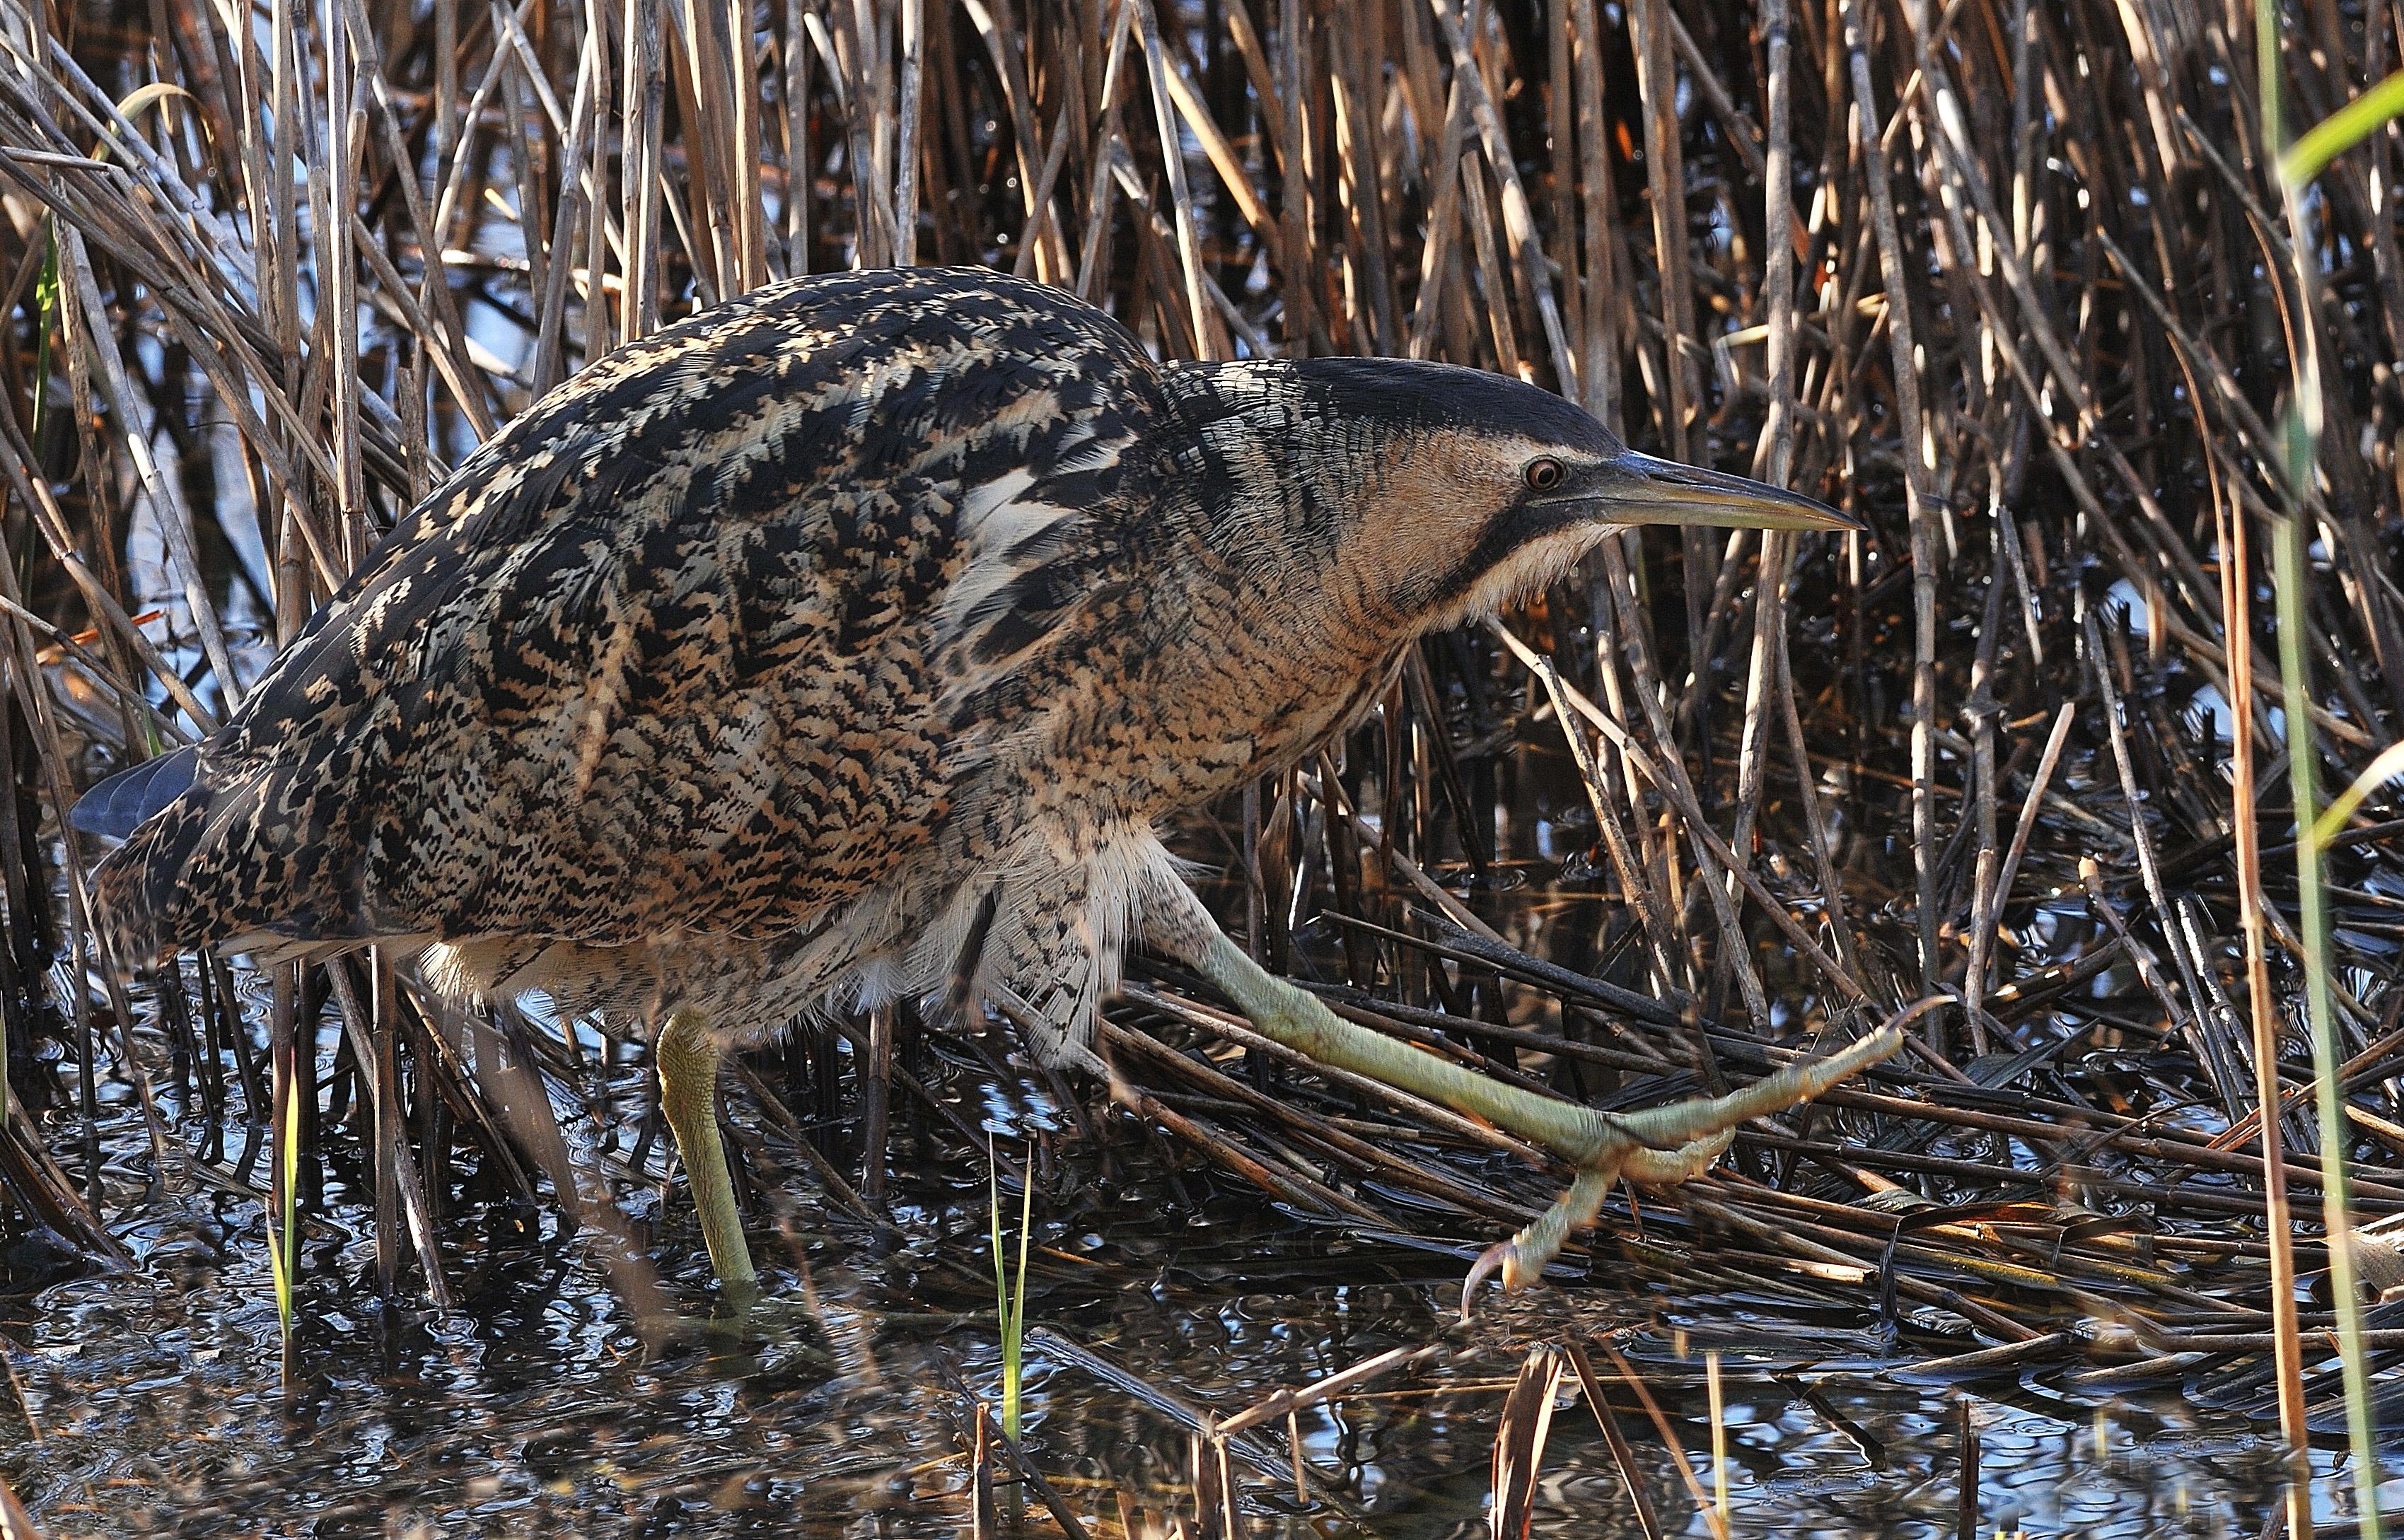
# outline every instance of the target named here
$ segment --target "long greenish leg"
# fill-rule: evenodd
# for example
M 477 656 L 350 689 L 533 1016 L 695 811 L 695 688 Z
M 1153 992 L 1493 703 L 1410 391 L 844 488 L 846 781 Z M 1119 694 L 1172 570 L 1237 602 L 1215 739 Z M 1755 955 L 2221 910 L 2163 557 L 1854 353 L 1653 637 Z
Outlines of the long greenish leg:
M 1267 973 L 1215 928 L 1195 965 L 1264 1034 L 1320 1063 L 1350 1071 L 1478 1117 L 1522 1137 L 1579 1167 L 1592 1166 L 1635 1145 L 1611 1119 L 1584 1106 L 1508 1086 L 1337 1016 L 1314 996 Z
M 1508 1289 L 1536 1278 L 1572 1231 L 1592 1225 L 1612 1182 L 1622 1175 L 1650 1185 L 1668 1185 L 1700 1174 L 1726 1149 L 1739 1124 L 1799 1104 L 1897 1051 L 1903 1042 L 1902 1026 L 1936 1001 L 1922 1002 L 1831 1056 L 1797 1062 L 1724 1097 L 1689 1099 L 1637 1112 L 1612 1115 L 1504 1085 L 1337 1017 L 1314 996 L 1265 972 L 1213 925 L 1190 910 L 1176 914 L 1164 937 L 1232 1001 L 1264 1034 L 1321 1064 L 1348 1070 L 1479 1117 L 1538 1145 L 1579 1169 L 1572 1187 L 1537 1220 L 1481 1257 L 1470 1275 L 1470 1286 L 1499 1268 Z
M 717 1078 L 722 1046 L 697 1013 L 672 1013 L 654 1042 L 653 1056 L 660 1075 L 663 1109 L 678 1149 L 713 1267 L 721 1283 L 731 1290 L 755 1290 L 758 1278 L 743 1234 L 716 1113 Z

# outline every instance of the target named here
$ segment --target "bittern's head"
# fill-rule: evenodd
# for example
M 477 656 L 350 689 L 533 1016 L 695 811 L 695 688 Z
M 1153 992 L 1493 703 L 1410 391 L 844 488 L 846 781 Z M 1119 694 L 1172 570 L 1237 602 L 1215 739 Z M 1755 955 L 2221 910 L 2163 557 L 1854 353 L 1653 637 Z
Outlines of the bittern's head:
M 1551 580 L 1615 528 L 1650 523 L 1796 530 L 1858 530 L 1856 520 L 1807 497 L 1739 477 L 1668 462 L 1630 451 L 1588 413 L 1554 394 L 1503 376 L 1446 365 L 1387 359 L 1328 358 L 1284 365 L 1234 366 L 1217 371 L 1216 394 L 1234 412 L 1203 437 L 1217 440 L 1223 467 L 1253 485 L 1271 476 L 1282 489 L 1286 534 L 1335 582 L 1412 631 L 1436 630 L 1493 610 Z

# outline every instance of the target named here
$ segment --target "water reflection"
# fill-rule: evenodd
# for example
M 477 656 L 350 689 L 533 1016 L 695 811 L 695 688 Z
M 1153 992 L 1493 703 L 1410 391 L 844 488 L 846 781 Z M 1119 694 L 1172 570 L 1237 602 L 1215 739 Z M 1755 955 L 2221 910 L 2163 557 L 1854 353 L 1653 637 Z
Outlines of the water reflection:
M 278 1385 L 276 1316 L 260 1247 L 226 1244 L 217 1205 L 194 1200 L 145 1228 L 140 1272 L 71 1282 L 0 1305 L 0 1335 L 23 1397 L 0 1399 L 0 1467 L 51 1535 L 957 1535 L 965 1526 L 967 1473 L 938 1356 L 980 1388 L 999 1374 L 989 1282 L 973 1242 L 982 1193 L 917 1180 L 907 1194 L 922 1219 L 896 1249 L 802 1196 L 792 1220 L 804 1242 L 769 1310 L 740 1331 L 706 1330 L 707 1300 L 685 1294 L 691 1325 L 647 1350 L 580 1241 L 498 1238 L 463 1221 L 443 1238 L 463 1286 L 457 1315 L 378 1308 L 360 1284 L 372 1264 L 365 1242 L 318 1248 L 304 1295 L 296 1383 Z M 1871 1321 L 1809 1321 L 1732 1297 L 1674 1302 L 1609 1285 L 1535 1296 L 1455 1326 L 1457 1259 L 1297 1221 L 1185 1174 L 1204 1224 L 1114 1222 L 1104 1213 L 1155 1183 L 1092 1181 L 1082 1212 L 1052 1216 L 1042 1238 L 1057 1249 L 1032 1286 L 1029 1375 L 1027 1445 L 1058 1490 L 1113 1533 L 1119 1493 L 1159 1513 L 1187 1505 L 1189 1432 L 1176 1406 L 1224 1413 L 1395 1346 L 1441 1340 L 1448 1352 L 1425 1370 L 1296 1417 L 1310 1491 L 1296 1499 L 1282 1423 L 1260 1431 L 1232 1463 L 1257 1535 L 1480 1535 L 1500 1395 L 1530 1342 L 1649 1322 L 1624 1341 L 1708 1492 L 1712 1479 L 1701 1352 L 1723 1345 L 1731 1532 L 1740 1535 L 1951 1536 L 1957 1506 L 1956 1393 L 1883 1377 Z M 2278 1476 L 2276 1449 L 2255 1422 L 2163 1396 L 2091 1408 L 2034 1382 L 2006 1400 L 1980 1399 L 1983 1533 L 2217 1537 L 2259 1533 Z M 1623 1474 L 1590 1415 L 1572 1407 L 1558 1416 L 1544 1463 L 1536 1533 L 1608 1537 L 1641 1533 Z M 1670 1449 L 1625 1390 L 1611 1394 L 1649 1498 L 1672 1533 L 1708 1533 Z

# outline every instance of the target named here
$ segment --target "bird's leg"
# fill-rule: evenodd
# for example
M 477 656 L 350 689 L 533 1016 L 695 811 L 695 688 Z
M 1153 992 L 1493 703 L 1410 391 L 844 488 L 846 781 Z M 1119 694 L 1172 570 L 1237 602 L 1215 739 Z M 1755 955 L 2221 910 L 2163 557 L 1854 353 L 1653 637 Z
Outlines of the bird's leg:
M 1190 914 L 1165 916 L 1153 937 L 1184 956 L 1267 1036 L 1321 1064 L 1351 1071 L 1478 1117 L 1538 1145 L 1579 1169 L 1570 1192 L 1536 1221 L 1480 1259 L 1470 1283 L 1499 1267 L 1509 1288 L 1536 1277 L 1572 1230 L 1591 1225 L 1613 1181 L 1621 1176 L 1650 1184 L 1669 1184 L 1700 1174 L 1727 1147 L 1739 1124 L 1805 1102 L 1895 1051 L 1903 1042 L 1899 1019 L 1825 1058 L 1796 1063 L 1725 1097 L 1689 1099 L 1637 1112 L 1612 1114 L 1508 1086 L 1336 1016 L 1318 998 L 1265 972 L 1203 916 L 1198 928 Z
M 1583 1168 L 1635 1144 L 1601 1114 L 1572 1103 L 1512 1087 L 1335 1015 L 1319 998 L 1268 973 L 1213 926 L 1199 956 L 1189 960 L 1265 1035 L 1318 1063 L 1350 1071 L 1488 1121 Z
M 723 1051 L 720 1040 L 696 1012 L 673 1012 L 654 1041 L 653 1057 L 660 1077 L 663 1110 L 676 1142 L 715 1272 L 726 1289 L 747 1292 L 756 1288 L 757 1277 L 743 1231 L 721 1142 L 716 1109 L 717 1076 Z

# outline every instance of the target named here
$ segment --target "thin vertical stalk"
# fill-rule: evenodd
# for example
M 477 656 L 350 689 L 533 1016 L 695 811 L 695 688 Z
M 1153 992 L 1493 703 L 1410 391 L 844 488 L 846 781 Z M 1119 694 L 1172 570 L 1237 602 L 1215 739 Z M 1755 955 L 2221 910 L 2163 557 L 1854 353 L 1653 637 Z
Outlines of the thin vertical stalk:
M 357 293 L 350 214 L 356 201 L 353 124 L 354 69 L 341 0 L 324 0 L 319 25 L 326 74 L 325 175 L 311 177 L 312 198 L 317 200 L 318 283 L 332 321 L 333 355 L 330 361 L 337 528 L 348 560 L 354 565 L 367 554 L 364 479 L 360 469 Z M 537 240 L 529 231 L 527 245 L 531 253 Z
M 1166 175 L 1174 210 L 1181 279 L 1194 333 L 1199 346 L 1209 351 L 1221 331 L 1218 319 L 1203 290 L 1204 269 L 1176 114 L 1166 77 L 1172 67 L 1165 57 L 1158 22 L 1149 0 L 1129 0 L 1139 34 Z
M 898 136 L 894 209 L 895 263 L 900 266 L 915 265 L 918 216 L 921 104 L 924 60 L 923 0 L 900 0 L 902 66 L 897 116 Z
M 1886 328 L 1902 427 L 1914 604 L 1912 760 L 1912 817 L 1922 986 L 1931 992 L 1938 986 L 1936 844 L 1934 805 L 1936 675 L 1937 501 L 1925 461 L 1929 441 L 1920 395 L 1920 358 L 1912 324 L 1908 267 L 1902 244 L 1870 72 L 1863 0 L 1842 0 L 1842 29 L 1854 108 L 1854 126 L 1876 235 L 1884 293 Z
M 1792 470 L 1795 444 L 1793 244 L 1784 235 L 1792 220 L 1790 36 L 1787 0 L 1764 0 L 1761 21 L 1768 70 L 1769 147 L 1764 180 L 1767 266 L 1763 287 L 1767 298 L 1769 406 L 1763 431 L 1764 470 L 1773 484 L 1783 486 Z M 1775 650 L 1782 645 L 1790 536 L 1771 530 L 1762 535 L 1738 773 L 1737 821 L 1730 843 L 1740 861 L 1747 861 L 1766 777 L 1768 694 L 1782 679 Z
M 1466 104 L 1500 190 L 1504 229 L 1523 283 L 1539 314 L 1561 392 L 1574 400 L 1578 395 L 1576 367 L 1566 338 L 1547 261 L 1517 170 L 1517 160 L 1471 50 L 1475 39 L 1465 31 L 1452 0 L 1432 0 L 1435 15 L 1453 55 L 1455 82 L 1466 92 Z
M 1600 20 L 1595 0 L 1569 0 L 1573 27 L 1572 54 L 1581 185 L 1579 202 L 1583 222 L 1584 332 L 1577 341 L 1584 405 L 1610 427 L 1619 428 L 1620 367 L 1619 317 L 1625 306 L 1616 273 L 1619 236 L 1603 95 Z
M 2360 1295 L 2355 1258 L 2347 1149 L 2352 1140 L 2331 992 L 2330 929 L 2322 845 L 2318 831 L 2317 755 L 2312 720 L 2304 499 L 2312 489 L 2323 422 L 2319 351 L 2319 243 L 2301 183 L 2284 172 L 2277 177 L 2290 235 L 2298 309 L 2291 337 L 2292 397 L 2283 434 L 2285 479 L 2299 508 L 2273 523 L 2273 578 L 2291 793 L 2294 810 L 2299 919 L 2319 1126 L 2324 1221 L 2346 1409 L 2357 1519 L 2364 1540 L 2382 1540 L 2378 1450 L 2372 1419 Z M 2273 0 L 2257 0 L 2255 22 L 2264 143 L 2276 153 L 2285 147 L 2278 8 Z M 2266 1132 L 2276 1119 L 2276 1101 L 2266 1101 L 2260 1110 Z
M 627 116 L 621 134 L 625 147 L 623 182 L 625 239 L 620 342 L 631 342 L 657 329 L 659 323 L 659 265 L 662 252 L 660 169 L 665 86 L 662 59 L 662 0 L 625 0 L 623 99 Z
M 2264 1172 L 2263 1198 L 2279 1417 L 2290 1461 L 2286 1505 L 2290 1533 L 2311 1535 L 2308 1410 L 2304 1394 L 2292 1223 L 2282 1145 L 2279 1007 L 2274 998 L 2265 942 L 2259 800 L 2255 752 L 2250 522 L 2243 508 L 2215 498 L 2219 533 L 2229 558 L 2221 563 L 2231 731 L 2231 803 L 2241 924 L 2247 978 L 2257 1112 Z

